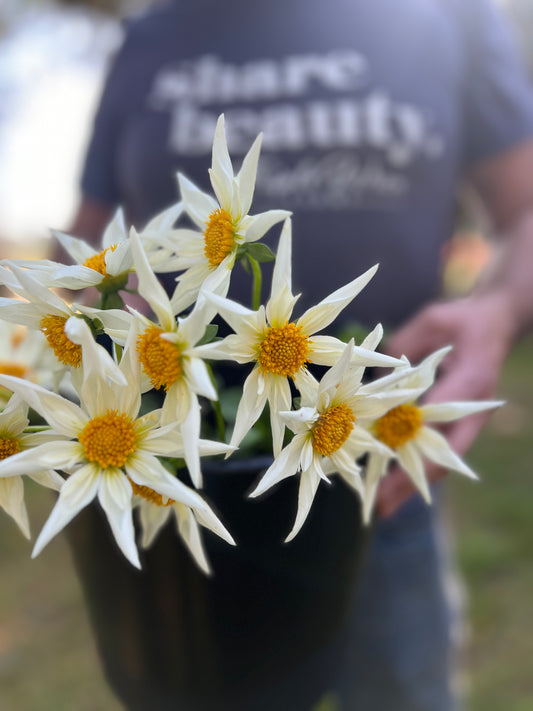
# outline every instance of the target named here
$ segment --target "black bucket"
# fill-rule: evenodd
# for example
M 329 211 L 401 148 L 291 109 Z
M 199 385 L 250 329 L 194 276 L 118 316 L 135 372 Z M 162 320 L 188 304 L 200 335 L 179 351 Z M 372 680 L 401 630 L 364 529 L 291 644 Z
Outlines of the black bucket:
M 213 575 L 207 578 L 196 566 L 172 525 L 165 526 L 150 549 L 141 553 L 142 571 L 134 569 L 115 546 L 104 514 L 96 504 L 82 511 L 67 530 L 105 672 L 112 689 L 131 711 L 226 711 L 309 711 L 326 693 L 335 690 L 342 665 L 345 633 L 353 606 L 354 591 L 367 534 L 362 526 L 358 496 L 336 476 L 331 486 L 321 483 L 307 521 L 295 539 L 287 544 L 282 542 L 292 527 L 297 507 L 298 477 L 291 477 L 257 500 L 246 496 L 270 462 L 267 457 L 247 460 L 204 464 L 205 495 L 239 544 L 233 548 L 206 529 L 202 529 Z

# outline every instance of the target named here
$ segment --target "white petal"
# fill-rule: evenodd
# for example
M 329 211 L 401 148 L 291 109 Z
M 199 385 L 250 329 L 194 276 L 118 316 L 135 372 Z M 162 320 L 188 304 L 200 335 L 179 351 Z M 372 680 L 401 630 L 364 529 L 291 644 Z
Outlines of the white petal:
M 138 235 L 133 227 L 130 234 L 131 248 L 133 255 L 139 282 L 138 287 L 139 294 L 147 301 L 157 317 L 160 325 L 166 331 L 171 331 L 176 330 L 176 322 L 170 301 L 165 291 L 160 282 L 154 274 L 142 246 Z
M 113 277 L 121 275 L 125 275 L 133 269 L 133 261 L 130 244 L 129 240 L 119 243 L 116 249 L 107 251 L 104 258 L 106 267 L 107 274 Z
M 374 507 L 378 486 L 382 478 L 385 474 L 387 465 L 389 459 L 378 453 L 373 453 L 369 455 L 364 482 L 365 491 L 363 501 L 363 520 L 365 524 L 370 523 L 371 518 Z
M 141 567 L 135 542 L 135 535 L 132 516 L 132 488 L 126 477 L 117 469 L 110 469 L 102 473 L 98 495 L 99 500 L 109 522 L 114 537 L 119 547 L 127 559 L 137 568 Z
M 32 557 L 37 556 L 47 543 L 61 530 L 87 505 L 95 498 L 99 484 L 99 468 L 93 464 L 88 464 L 66 480 L 62 488 L 55 506 L 40 533 L 32 553 Z
M 262 238 L 271 227 L 289 217 L 291 213 L 285 210 L 270 210 L 253 216 L 249 216 L 246 222 L 246 227 L 243 241 L 247 243 L 257 241 Z
M 367 284 L 374 275 L 377 270 L 377 265 L 376 265 L 351 282 L 332 293 L 318 304 L 306 311 L 304 315 L 298 320 L 298 323 L 306 334 L 310 335 L 323 329 L 332 323 L 338 315 Z
M 84 264 L 85 261 L 97 253 L 93 247 L 83 240 L 77 238 L 60 231 L 52 229 L 52 235 L 56 238 L 77 264 Z
M 202 498 L 192 489 L 184 484 L 176 477 L 171 475 L 155 457 L 147 453 L 137 452 L 135 457 L 131 457 L 126 466 L 127 474 L 136 484 L 149 487 L 158 493 L 185 504 L 194 508 L 198 507 L 202 508 L 205 504 Z
M 142 531 L 142 539 L 141 544 L 143 548 L 149 547 L 155 538 L 160 529 L 166 522 L 170 513 L 170 507 L 164 506 L 159 506 L 141 498 L 139 509 L 140 520 Z
M 184 457 L 192 482 L 199 489 L 202 485 L 202 476 L 200 468 L 200 460 L 198 444 L 200 437 L 200 430 L 201 418 L 200 407 L 197 398 L 193 396 L 188 414 L 181 428 L 183 438 L 184 450 Z
M 30 539 L 30 530 L 28 516 L 24 500 L 24 488 L 21 476 L 5 479 L 0 479 L 0 505 L 15 521 L 26 538 Z
M 240 170 L 237 176 L 239 188 L 242 215 L 248 214 L 252 202 L 257 171 L 257 167 L 261 148 L 262 134 L 259 134 L 245 156 Z
M 420 449 L 424 456 L 443 467 L 457 471 L 472 479 L 478 479 L 477 475 L 470 468 L 450 447 L 449 443 L 443 435 L 436 431 L 428 427 L 422 427 L 419 431 L 416 437 L 416 444 Z
M 292 293 L 292 226 L 291 219 L 289 218 L 284 221 L 283 226 L 279 240 L 272 277 L 271 298 L 275 298 L 278 293 L 284 289 L 288 289 Z
M 111 220 L 105 228 L 102 238 L 102 248 L 106 249 L 127 239 L 127 231 L 124 213 L 123 209 L 119 207 L 115 212 Z
M 178 532 L 187 546 L 198 566 L 207 574 L 211 572 L 202 541 L 198 524 L 191 509 L 181 504 L 175 504 L 173 508 L 176 517 Z
M 270 421 L 274 456 L 277 456 L 282 449 L 285 430 L 285 425 L 283 421 L 279 416 L 279 413 L 290 409 L 292 397 L 289 383 L 286 377 L 278 376 L 272 376 L 272 386 L 269 391 Z
M 398 460 L 402 467 L 408 474 L 415 485 L 420 492 L 427 503 L 431 503 L 431 493 L 425 476 L 425 472 L 423 462 L 417 448 L 413 442 L 408 442 L 397 449 L 397 454 Z
M 217 210 L 219 206 L 213 198 L 200 190 L 187 178 L 183 174 L 178 174 L 178 178 L 181 195 L 183 199 L 186 211 L 203 232 L 211 214 Z
M 148 234 L 167 231 L 171 229 L 183 212 L 184 207 L 183 202 L 178 202 L 159 213 L 148 222 L 142 231 L 141 238 L 142 240 L 146 233 Z
M 12 376 L 0 375 L 0 384 L 18 394 L 35 410 L 44 417 L 55 430 L 70 437 L 75 437 L 87 422 L 87 417 L 78 406 L 62 397 L 45 389 L 40 386 Z
M 424 421 L 429 422 L 448 422 L 456 420 L 463 417 L 503 406 L 505 401 L 473 401 L 471 402 L 459 402 L 433 403 L 421 406 L 420 409 Z
M 306 440 L 305 435 L 296 435 L 290 443 L 281 452 L 275 459 L 273 463 L 267 470 L 251 493 L 249 497 L 256 497 L 263 493 L 277 483 L 288 477 L 292 476 L 299 470 L 301 453 Z
M 202 359 L 197 357 L 191 357 L 186 359 L 184 366 L 185 377 L 191 388 L 197 394 L 212 400 L 218 399 L 217 391 L 214 386 L 206 366 Z
M 231 208 L 231 201 L 233 177 L 233 169 L 226 142 L 224 117 L 222 113 L 219 117 L 216 124 L 212 150 L 212 163 L 210 173 L 212 186 L 221 206 L 229 212 Z
M 313 467 L 301 473 L 298 500 L 298 506 L 297 513 L 294 525 L 291 531 L 284 541 L 287 542 L 293 539 L 300 530 L 306 519 L 310 510 L 321 478 L 318 472 Z
M 244 437 L 253 426 L 261 414 L 265 406 L 269 392 L 267 387 L 259 394 L 261 390 L 259 383 L 260 376 L 258 368 L 254 368 L 245 381 L 243 388 L 243 393 L 238 408 L 234 428 L 231 439 L 230 445 L 234 447 L 238 447 Z

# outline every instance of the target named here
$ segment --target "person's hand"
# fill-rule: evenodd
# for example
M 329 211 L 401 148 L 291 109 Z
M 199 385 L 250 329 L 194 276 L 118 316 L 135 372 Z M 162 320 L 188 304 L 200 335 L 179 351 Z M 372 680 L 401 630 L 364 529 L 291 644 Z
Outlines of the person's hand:
M 462 401 L 491 399 L 494 395 L 502 365 L 512 345 L 514 328 L 511 316 L 511 309 L 504 293 L 484 294 L 450 302 L 434 303 L 425 308 L 391 336 L 386 345 L 386 351 L 393 356 L 406 355 L 414 365 L 432 352 L 446 345 L 452 345 L 453 349 L 443 360 L 436 383 L 428 393 L 426 402 Z M 376 501 L 376 513 L 382 517 L 391 515 L 416 491 L 410 479 L 398 465 L 393 465 L 380 484 Z M 484 413 L 461 419 L 446 426 L 445 433 L 451 447 L 461 456 L 467 452 L 489 415 Z M 443 477 L 446 472 L 434 464 L 426 462 L 426 474 L 429 481 L 434 482 Z

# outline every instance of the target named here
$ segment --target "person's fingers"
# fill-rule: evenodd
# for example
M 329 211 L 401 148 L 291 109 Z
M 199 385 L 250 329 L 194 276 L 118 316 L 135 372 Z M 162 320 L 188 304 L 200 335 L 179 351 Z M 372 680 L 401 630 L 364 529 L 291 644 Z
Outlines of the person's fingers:
M 405 355 L 412 362 L 416 362 L 444 345 L 448 343 L 447 324 L 442 318 L 441 310 L 438 305 L 434 305 L 419 312 L 404 325 L 390 335 L 385 344 L 385 350 L 392 355 L 398 357 Z

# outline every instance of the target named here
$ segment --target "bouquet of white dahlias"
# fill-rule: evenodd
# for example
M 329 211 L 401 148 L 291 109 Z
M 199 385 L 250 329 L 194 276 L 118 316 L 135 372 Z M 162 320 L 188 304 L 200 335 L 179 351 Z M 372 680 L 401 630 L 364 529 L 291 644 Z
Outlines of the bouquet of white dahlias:
M 268 404 L 272 463 L 260 476 L 250 496 L 259 496 L 287 477 L 299 477 L 297 514 L 286 540 L 293 538 L 305 523 L 319 485 L 329 485 L 331 475 L 340 475 L 361 498 L 364 522 L 370 521 L 377 488 L 391 460 L 397 459 L 428 503 L 431 496 L 424 473 L 425 458 L 475 479 L 475 474 L 450 448 L 444 437 L 431 426 L 498 406 L 498 402 L 461 402 L 425 405 L 416 403 L 432 385 L 438 366 L 449 349 L 441 349 L 417 365 L 376 352 L 383 333 L 379 325 L 358 344 L 323 333 L 371 279 L 378 267 L 373 267 L 296 318 L 291 278 L 291 219 L 283 209 L 250 215 L 261 140 L 256 139 L 235 176 L 225 140 L 224 119 L 220 117 L 215 131 L 210 176 L 214 196 L 202 192 L 183 175 L 178 175 L 181 201 L 161 213 L 140 230 L 127 228 L 120 209 L 104 232 L 100 250 L 71 235 L 53 233 L 76 263 L 65 265 L 50 261 L 3 260 L 0 281 L 16 298 L 1 298 L 0 419 L 0 504 L 30 537 L 22 484 L 25 476 L 58 491 L 58 499 L 35 543 L 34 556 L 85 507 L 97 497 L 121 551 L 134 566 L 140 567 L 132 510 L 138 508 L 142 547 L 149 546 L 163 524 L 174 514 L 179 533 L 201 569 L 210 571 L 199 529 L 203 525 L 232 545 L 231 520 L 222 522 L 202 494 L 202 458 L 217 455 L 235 458 Z M 250 365 L 233 418 L 231 437 L 225 437 L 224 387 L 219 387 L 212 363 L 223 360 Z M 254 278 L 251 309 L 226 297 L 235 263 L 243 261 Z M 275 258 L 270 295 L 265 305 L 260 304 L 261 263 Z M 100 296 L 98 304 L 88 305 L 85 295 L 69 304 L 53 289 L 62 288 L 82 292 L 95 286 Z M 260 240 L 269 229 L 283 222 L 276 256 Z M 169 297 L 155 274 L 177 272 L 175 292 Z M 365 368 L 387 367 L 384 377 L 365 382 Z M 234 332 L 219 339 L 214 318 L 222 318 Z M 196 228 L 179 224 L 184 217 Z

